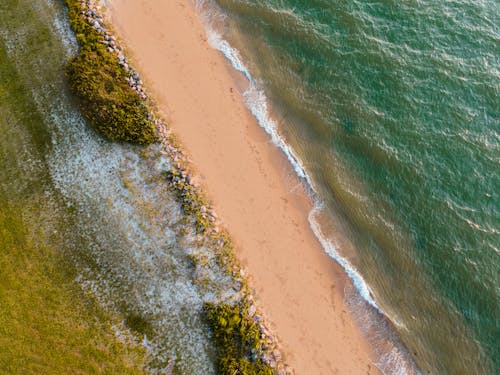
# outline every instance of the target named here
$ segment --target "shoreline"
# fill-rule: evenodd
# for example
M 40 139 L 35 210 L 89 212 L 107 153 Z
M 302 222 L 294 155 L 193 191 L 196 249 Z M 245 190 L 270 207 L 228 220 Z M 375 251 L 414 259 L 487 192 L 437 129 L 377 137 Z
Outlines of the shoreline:
M 350 313 L 344 300 L 343 287 L 350 282 L 340 267 L 324 252 L 306 220 L 313 204 L 284 154 L 274 146 L 244 105 L 241 97 L 233 87 L 237 86 L 229 72 L 232 68 L 219 52 L 211 48 L 206 41 L 204 28 L 192 4 L 172 3 L 165 4 L 156 0 L 136 2 L 128 0 L 114 0 L 109 6 L 112 22 L 118 34 L 135 54 L 136 65 L 157 103 L 170 121 L 171 127 L 189 153 L 201 184 L 236 244 L 236 254 L 249 276 L 250 286 L 256 290 L 256 301 L 277 333 L 288 363 L 299 373 L 379 373 L 374 364 L 377 358 Z M 178 79 L 188 76 L 189 80 Z

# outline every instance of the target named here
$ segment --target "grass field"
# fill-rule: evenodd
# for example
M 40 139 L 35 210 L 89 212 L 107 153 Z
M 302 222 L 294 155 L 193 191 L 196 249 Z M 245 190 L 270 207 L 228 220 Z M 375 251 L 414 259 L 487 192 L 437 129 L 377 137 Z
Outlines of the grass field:
M 53 32 L 53 15 L 62 9 L 62 3 L 21 0 L 3 0 L 0 5 L 0 114 L 0 249 L 0 374 L 135 374 L 144 372 L 145 350 L 129 341 L 120 342 L 113 327 L 120 327 L 121 318 L 113 315 L 100 306 L 92 295 L 87 295 L 75 280 L 76 273 L 67 254 L 65 233 L 71 230 L 71 213 L 62 202 L 60 195 L 50 181 L 45 156 L 51 147 L 51 137 L 48 131 L 43 107 L 36 103 L 36 95 L 44 82 L 55 82 L 54 78 L 63 74 L 64 66 L 56 63 L 64 58 L 60 39 Z

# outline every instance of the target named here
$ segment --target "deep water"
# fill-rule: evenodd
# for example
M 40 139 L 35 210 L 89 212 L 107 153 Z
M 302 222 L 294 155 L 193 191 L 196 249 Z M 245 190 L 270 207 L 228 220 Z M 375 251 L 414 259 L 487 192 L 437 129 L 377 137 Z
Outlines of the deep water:
M 500 3 L 494 0 L 454 1 L 426 1 L 234 0 L 219 0 L 213 3 L 200 0 L 204 12 L 213 12 L 212 27 L 239 52 L 239 58 L 265 93 L 280 134 L 292 148 L 312 181 L 323 207 L 322 231 L 336 244 L 339 252 L 355 266 L 369 286 L 376 302 L 387 316 L 423 373 L 444 374 L 500 374 L 500 118 Z M 246 99 L 250 107 L 260 100 L 257 96 Z

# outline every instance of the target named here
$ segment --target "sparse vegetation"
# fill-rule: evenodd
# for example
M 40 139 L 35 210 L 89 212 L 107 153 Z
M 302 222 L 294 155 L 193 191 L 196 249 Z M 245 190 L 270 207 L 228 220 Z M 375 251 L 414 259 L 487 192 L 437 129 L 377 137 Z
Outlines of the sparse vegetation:
M 146 354 L 143 348 L 130 342 L 122 342 L 116 336 L 113 327 L 119 324 L 121 318 L 105 310 L 92 295 L 86 294 L 75 280 L 77 274 L 73 264 L 65 255 L 59 214 L 47 197 L 50 187 L 47 165 L 41 162 L 51 143 L 51 136 L 44 118 L 31 93 L 42 82 L 49 82 L 61 71 L 56 68 L 33 71 L 38 61 L 52 62 L 46 56 L 61 58 L 62 52 L 51 33 L 52 24 L 46 22 L 38 4 L 28 0 L 5 0 L 0 7 L 0 113 L 0 128 L 2 132 L 0 167 L 2 174 L 0 181 L 0 374 L 134 374 L 144 373 Z M 19 50 L 9 55 L 4 38 L 17 33 L 22 33 L 31 45 L 19 45 Z M 27 164 L 21 167 L 22 155 L 31 155 L 31 159 L 22 161 Z M 73 209 L 68 209 L 68 216 L 74 214 Z M 64 225 L 70 225 L 63 219 Z
M 30 233 L 33 229 L 26 226 L 21 216 L 24 208 L 11 206 L 3 201 L 0 210 L 0 353 L 0 374 L 72 374 L 93 373 L 142 374 L 145 354 L 142 348 L 119 342 L 116 338 L 112 326 L 114 319 L 102 309 L 91 295 L 86 295 L 74 281 L 74 273 L 56 250 L 44 242 L 43 235 L 37 234 L 35 240 Z

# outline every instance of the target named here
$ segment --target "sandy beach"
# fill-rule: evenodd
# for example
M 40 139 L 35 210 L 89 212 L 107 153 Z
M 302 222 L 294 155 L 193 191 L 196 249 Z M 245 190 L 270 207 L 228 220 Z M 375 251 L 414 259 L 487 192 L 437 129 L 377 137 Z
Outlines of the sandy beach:
M 299 374 L 375 374 L 379 372 L 373 363 L 376 358 L 366 339 L 350 314 L 343 298 L 344 285 L 349 282 L 340 267 L 326 255 L 309 227 L 307 216 L 312 204 L 286 157 L 273 145 L 246 108 L 238 91 L 238 86 L 229 64 L 219 52 L 211 48 L 206 40 L 204 27 L 191 2 L 182 0 L 111 0 L 108 13 L 118 35 L 129 49 L 141 75 L 196 168 L 197 179 L 202 185 L 237 246 L 237 254 L 250 278 L 251 285 L 256 291 L 256 300 L 279 338 L 288 364 Z

